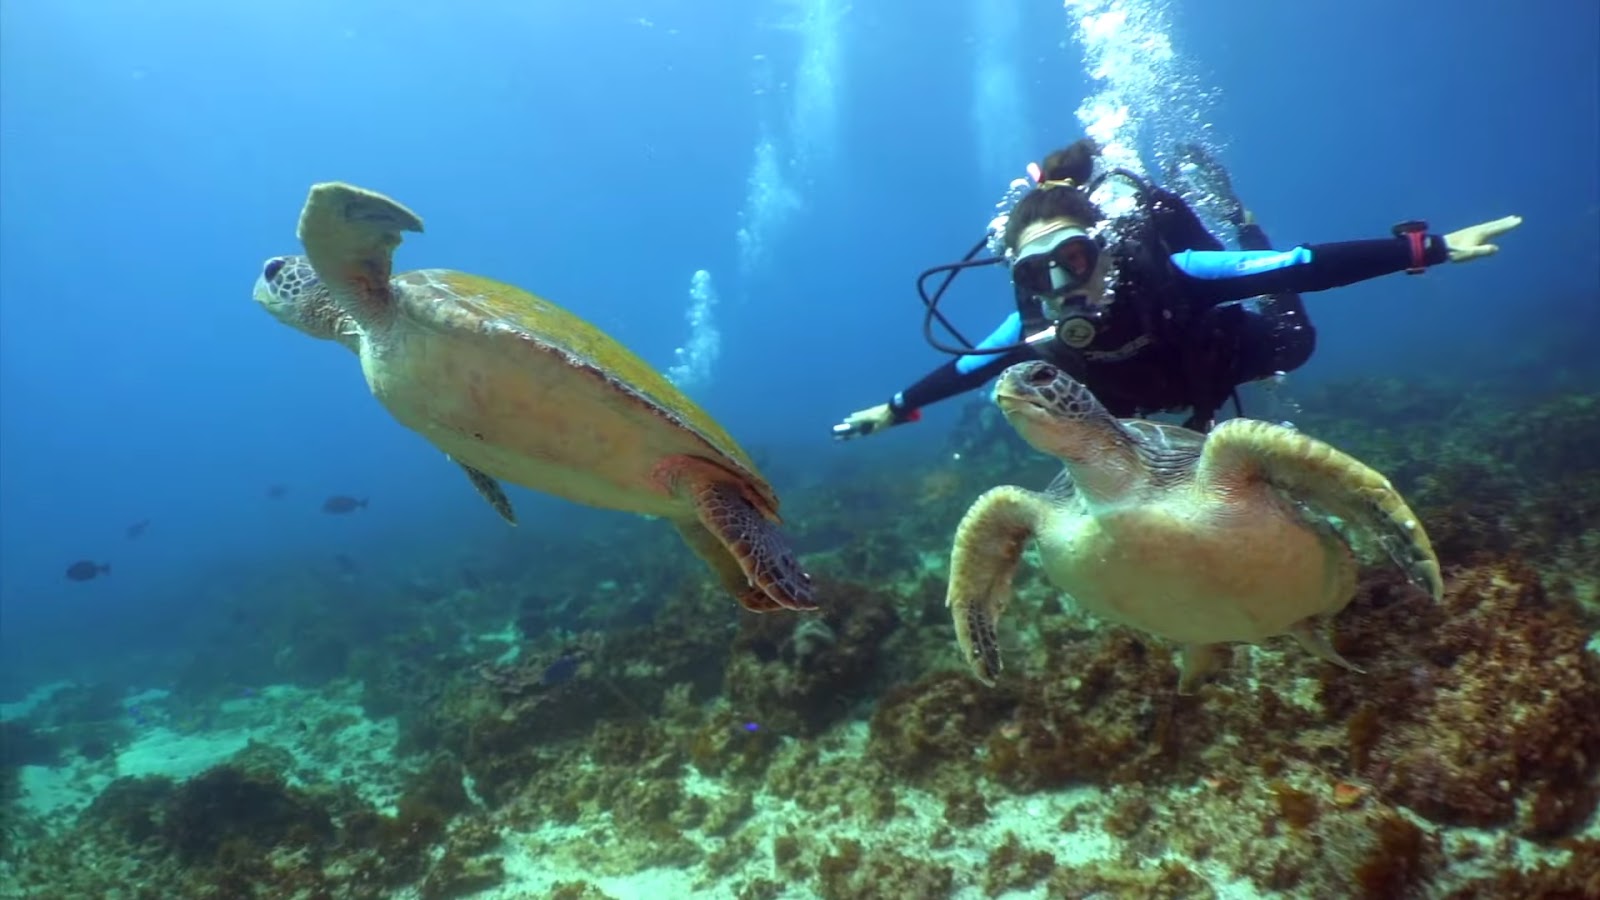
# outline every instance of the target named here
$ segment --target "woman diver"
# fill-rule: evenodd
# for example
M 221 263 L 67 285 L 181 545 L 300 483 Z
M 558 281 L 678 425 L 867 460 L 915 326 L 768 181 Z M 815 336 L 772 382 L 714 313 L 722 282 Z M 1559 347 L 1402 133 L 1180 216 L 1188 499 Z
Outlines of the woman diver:
M 1189 156 L 1227 201 L 1243 250 L 1227 252 L 1180 197 L 1120 168 L 1090 181 L 1099 147 L 1085 138 L 1029 167 L 1035 186 L 1015 205 L 1003 229 L 1004 258 L 972 260 L 982 244 L 962 262 L 929 270 L 918 282 L 940 273 L 948 280 L 963 268 L 1001 261 L 1009 264 L 1017 309 L 977 347 L 949 347 L 934 341 L 931 331 L 941 287 L 928 302 L 929 343 L 957 357 L 877 406 L 852 413 L 832 429 L 836 438 L 852 438 L 918 419 L 924 406 L 981 386 L 1012 364 L 1043 356 L 1085 384 L 1116 417 L 1189 410 L 1186 427 L 1205 431 L 1238 385 L 1295 369 L 1309 359 L 1315 338 L 1297 293 L 1320 291 L 1402 271 L 1418 274 L 1434 264 L 1474 260 L 1497 252 L 1491 240 L 1522 223 L 1514 215 L 1441 235 L 1428 234 L 1423 221 L 1398 224 L 1391 238 L 1307 245 L 1277 252 L 1234 198 L 1222 168 L 1191 147 Z M 1090 198 L 1108 177 L 1129 181 L 1136 199 L 1132 212 L 1108 219 Z

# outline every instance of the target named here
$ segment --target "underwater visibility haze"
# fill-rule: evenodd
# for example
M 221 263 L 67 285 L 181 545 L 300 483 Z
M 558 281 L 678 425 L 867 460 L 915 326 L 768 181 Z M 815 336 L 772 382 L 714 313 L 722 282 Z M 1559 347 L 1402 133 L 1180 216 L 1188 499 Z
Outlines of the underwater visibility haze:
M 0 897 L 938 898 L 943 897 L 1600 897 L 1600 12 L 1592 4 L 1464 2 L 1403 13 L 1376 0 L 1327 5 L 1179 0 L 342 3 L 65 0 L 0 7 Z M 1050 173 L 1049 153 L 1092 137 L 1099 175 L 1121 166 L 1182 199 L 1239 264 L 1291 268 L 1295 253 L 1251 257 L 1236 234 L 1242 209 L 1282 247 L 1390 239 L 1395 224 L 1421 218 L 1438 264 L 1303 293 L 1317 346 L 1308 363 L 1245 384 L 1209 435 L 1111 420 L 1061 360 L 1028 363 L 912 413 L 893 400 L 951 358 L 926 343 L 918 274 L 999 246 L 1011 210 L 1088 186 Z M 1005 265 L 966 268 L 939 299 L 939 311 L 974 340 L 1019 309 Z M 328 285 L 322 341 L 262 308 L 292 295 L 293 277 Z M 516 286 L 590 323 L 599 337 L 468 278 L 381 278 L 391 248 L 395 271 L 450 269 Z M 1130 265 L 1116 227 L 1067 230 L 1111 270 Z M 499 400 L 469 428 L 460 409 Z

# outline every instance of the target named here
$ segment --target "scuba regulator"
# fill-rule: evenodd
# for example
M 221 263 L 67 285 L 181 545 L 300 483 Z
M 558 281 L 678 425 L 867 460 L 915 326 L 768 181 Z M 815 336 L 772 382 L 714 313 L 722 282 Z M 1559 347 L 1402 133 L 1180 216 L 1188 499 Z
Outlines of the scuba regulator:
M 1040 298 L 1056 292 L 1068 297 L 1093 274 L 1100 256 L 1114 251 L 1080 231 L 1070 230 L 1043 236 L 1040 240 L 1051 245 L 1041 252 L 1011 260 L 1010 254 L 976 258 L 991 243 L 989 234 L 977 242 L 958 262 L 928 268 L 917 277 L 917 291 L 924 306 L 923 337 L 935 349 L 954 356 L 988 356 L 1028 349 L 1071 374 L 1081 373 L 1083 362 L 1080 351 L 1091 343 L 1096 333 L 1095 320 L 1104 315 L 1104 308 L 1078 304 L 1047 310 Z M 980 347 L 973 344 L 949 321 L 939 307 L 947 290 L 961 272 L 978 267 L 1004 264 L 1011 261 L 1014 290 L 1027 292 L 1039 311 L 1022 310 L 1022 340 L 1012 344 Z M 1141 205 L 1146 205 L 1150 191 L 1149 181 L 1124 167 L 1107 170 L 1084 186 L 1090 195 L 1112 177 L 1118 177 L 1130 183 Z M 946 343 L 933 332 L 935 321 L 959 342 L 959 346 Z M 928 281 L 942 274 L 943 279 L 929 294 Z

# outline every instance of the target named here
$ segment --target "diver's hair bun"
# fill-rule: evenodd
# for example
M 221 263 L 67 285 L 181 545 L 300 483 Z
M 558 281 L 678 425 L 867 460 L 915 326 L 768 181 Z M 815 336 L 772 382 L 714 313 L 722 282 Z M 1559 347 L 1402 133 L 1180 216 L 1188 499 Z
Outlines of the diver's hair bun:
M 1045 181 L 1065 180 L 1069 179 L 1078 185 L 1084 185 L 1092 174 L 1096 158 L 1101 150 L 1100 145 L 1091 138 L 1085 137 L 1062 149 L 1053 152 L 1046 156 L 1039 168 Z
M 1032 223 L 1048 219 L 1066 217 L 1088 226 L 1103 219 L 1103 215 L 1089 198 L 1087 186 L 1092 176 L 1096 160 L 1101 151 L 1099 143 L 1086 137 L 1046 156 L 1040 166 L 1041 182 L 1062 182 L 1070 179 L 1071 187 L 1059 184 L 1041 184 L 1024 195 L 1012 209 L 1006 221 L 1003 238 L 1006 249 L 1015 252 L 1022 232 Z

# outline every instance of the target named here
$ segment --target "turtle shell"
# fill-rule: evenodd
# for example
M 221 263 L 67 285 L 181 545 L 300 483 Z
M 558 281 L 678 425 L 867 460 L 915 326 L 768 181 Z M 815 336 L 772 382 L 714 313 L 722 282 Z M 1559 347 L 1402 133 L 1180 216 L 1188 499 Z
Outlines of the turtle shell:
M 659 515 L 682 515 L 684 507 L 659 480 L 654 466 L 670 456 L 693 456 L 728 470 L 762 513 L 776 521 L 777 498 L 746 452 L 703 409 L 644 360 L 594 326 L 561 307 L 514 286 L 454 270 L 426 269 L 396 275 L 391 283 L 399 309 L 390 326 L 370 333 L 362 351 L 363 367 L 375 395 L 402 423 L 420 432 L 457 460 L 501 479 L 591 505 Z

